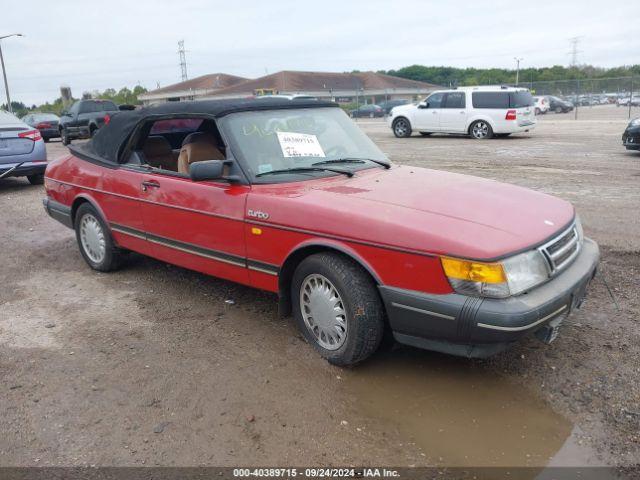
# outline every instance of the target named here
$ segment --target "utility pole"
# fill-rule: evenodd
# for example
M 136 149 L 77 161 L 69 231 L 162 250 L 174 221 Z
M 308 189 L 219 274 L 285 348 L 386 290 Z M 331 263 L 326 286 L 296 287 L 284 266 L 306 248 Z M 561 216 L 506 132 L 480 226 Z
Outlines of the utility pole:
M 578 47 L 579 43 L 583 36 L 577 36 L 569 39 L 571 45 L 571 49 L 568 53 L 571 57 L 571 67 L 576 67 L 578 62 L 578 54 L 582 52 Z
M 523 59 L 524 58 L 514 57 L 514 59 L 516 62 L 516 80 L 515 85 L 518 86 L 519 80 L 519 71 L 520 63 Z
M 0 42 L 0 63 L 2 67 L 3 76 L 5 88 L 6 97 L 7 101 L 7 110 L 12 114 L 12 108 L 6 72 L 2 50 Z M 11 34 L 0 37 L 0 40 L 14 36 L 24 36 L 18 32 L 17 34 Z
M 182 81 L 186 81 L 188 79 L 186 59 L 184 45 L 184 40 L 180 40 L 178 43 L 179 49 L 178 53 L 179 53 L 181 72 Z

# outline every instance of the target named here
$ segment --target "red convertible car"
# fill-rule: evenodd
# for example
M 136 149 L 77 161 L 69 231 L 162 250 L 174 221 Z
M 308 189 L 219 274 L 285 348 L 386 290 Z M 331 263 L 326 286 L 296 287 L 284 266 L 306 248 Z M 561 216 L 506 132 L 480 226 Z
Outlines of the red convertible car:
M 563 319 L 582 302 L 588 284 L 596 272 L 599 255 L 597 244 L 585 237 L 573 206 L 564 200 L 515 186 L 458 174 L 393 164 L 335 103 L 277 98 L 170 103 L 116 114 L 87 144 L 70 146 L 71 155 L 48 163 L 45 180 L 47 213 L 75 231 L 81 253 L 91 268 L 101 271 L 116 270 L 129 250 L 184 267 L 279 294 L 281 313 L 292 313 L 307 340 L 330 362 L 345 366 L 364 360 L 377 349 L 386 330 L 400 343 L 457 355 L 480 358 L 502 350 L 520 338 L 533 333 L 545 342 L 552 342 Z

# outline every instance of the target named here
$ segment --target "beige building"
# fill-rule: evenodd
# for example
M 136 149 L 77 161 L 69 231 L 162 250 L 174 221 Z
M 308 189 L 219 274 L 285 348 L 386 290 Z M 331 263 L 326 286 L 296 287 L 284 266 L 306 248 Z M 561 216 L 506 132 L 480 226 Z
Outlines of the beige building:
M 140 96 L 144 104 L 158 103 L 168 101 L 250 97 L 250 96 L 274 93 L 310 95 L 324 100 L 332 100 L 341 103 L 379 103 L 386 100 L 399 99 L 416 100 L 439 88 L 437 85 L 371 72 L 340 73 L 326 72 L 282 71 L 255 79 L 244 79 L 234 76 L 222 74 L 207 75 L 149 92 Z M 227 85 L 222 86 L 226 81 Z

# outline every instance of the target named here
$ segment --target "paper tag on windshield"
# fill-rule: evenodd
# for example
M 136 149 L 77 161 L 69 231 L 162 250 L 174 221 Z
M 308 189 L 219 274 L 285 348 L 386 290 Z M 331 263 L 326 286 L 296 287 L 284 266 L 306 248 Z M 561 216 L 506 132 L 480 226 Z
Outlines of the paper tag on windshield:
M 325 154 L 316 136 L 317 135 L 288 132 L 276 132 L 284 157 L 325 157 Z

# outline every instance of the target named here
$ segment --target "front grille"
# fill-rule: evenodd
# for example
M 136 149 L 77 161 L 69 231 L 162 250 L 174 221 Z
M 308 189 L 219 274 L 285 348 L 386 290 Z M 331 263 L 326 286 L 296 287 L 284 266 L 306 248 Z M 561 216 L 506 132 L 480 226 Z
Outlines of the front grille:
M 570 228 L 542 246 L 539 249 L 546 261 L 551 275 L 555 274 L 570 264 L 581 248 L 579 234 L 574 223 Z

